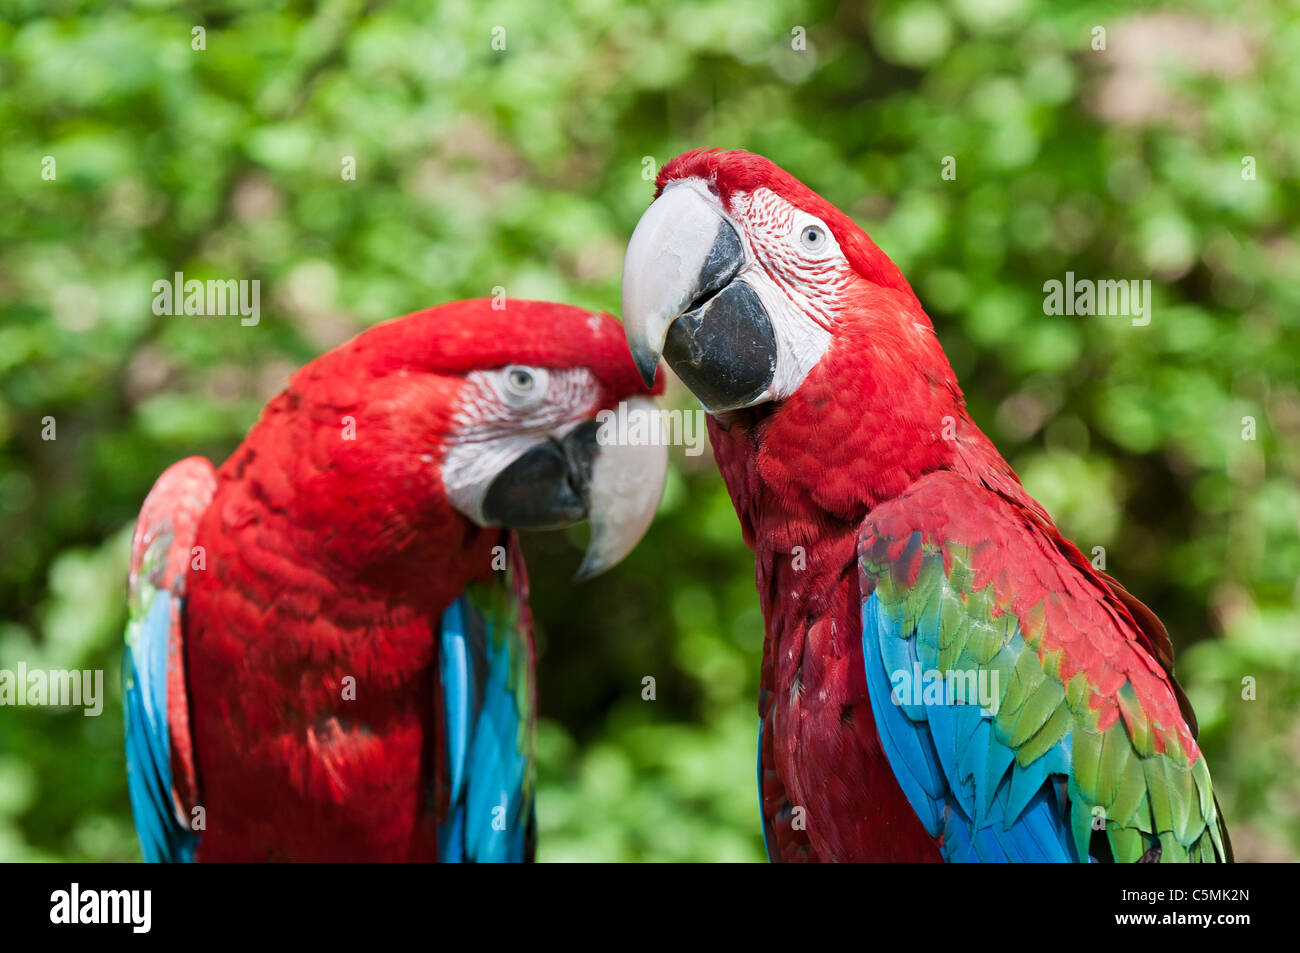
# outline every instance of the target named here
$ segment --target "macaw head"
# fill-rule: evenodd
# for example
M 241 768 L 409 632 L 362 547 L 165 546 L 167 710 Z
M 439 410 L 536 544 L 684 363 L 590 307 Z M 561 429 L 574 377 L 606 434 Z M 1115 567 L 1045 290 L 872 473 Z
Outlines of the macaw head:
M 768 159 L 742 151 L 696 150 L 669 161 L 658 174 L 656 198 L 638 223 L 627 248 L 623 280 L 623 320 L 632 354 L 645 380 L 652 380 L 661 354 L 709 412 L 717 414 L 789 398 L 835 345 L 866 344 L 857 358 L 890 361 L 910 349 L 905 338 L 922 332 L 928 352 L 937 350 L 932 327 L 898 268 L 846 215 Z
M 650 408 L 660 385 L 642 383 L 630 357 L 620 324 L 610 316 L 560 304 L 525 300 L 484 299 L 454 302 L 380 324 L 302 368 L 268 410 L 269 418 L 310 419 L 306 444 L 280 451 L 304 464 L 291 482 L 296 510 L 308 509 L 306 524 L 345 520 L 336 547 L 350 565 L 375 567 L 387 553 L 404 553 L 403 567 L 418 550 L 442 555 L 484 542 L 479 528 L 546 529 L 589 520 L 593 532 L 578 577 L 587 578 L 617 563 L 635 546 L 654 516 L 666 475 L 666 446 L 627 445 L 604 439 L 596 415 L 626 402 L 628 413 Z M 304 443 L 304 427 L 290 423 L 280 442 Z
M 734 493 L 749 494 L 751 471 L 789 501 L 797 487 L 820 507 L 846 519 L 905 488 L 918 475 L 942 468 L 963 470 L 1013 496 L 1023 493 L 1013 472 L 967 414 L 959 385 L 930 321 L 899 269 L 850 218 L 781 168 L 753 153 L 690 151 L 668 162 L 658 174 L 656 197 L 634 230 L 626 254 L 623 279 L 623 323 L 634 359 L 645 380 L 653 379 L 661 355 L 714 417 L 710 430 L 719 464 Z

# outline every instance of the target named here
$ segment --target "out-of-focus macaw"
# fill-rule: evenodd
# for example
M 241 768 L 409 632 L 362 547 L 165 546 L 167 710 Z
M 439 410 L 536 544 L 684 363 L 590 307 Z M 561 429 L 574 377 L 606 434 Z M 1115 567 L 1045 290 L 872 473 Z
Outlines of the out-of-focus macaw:
M 744 152 L 695 151 L 672 160 L 659 173 L 656 197 L 629 240 L 623 282 L 624 327 L 644 378 L 651 381 L 661 354 L 710 412 L 710 441 L 755 559 L 766 630 L 760 697 L 759 782 L 765 839 L 773 859 L 932 861 L 1219 861 L 1231 854 L 1190 707 L 1173 677 L 1171 640 L 1153 613 L 1087 559 L 1061 533 L 966 412 L 961 391 L 930 322 L 901 272 L 847 216 L 769 160 Z
M 556 528 L 589 518 L 593 533 L 579 575 L 590 576 L 619 561 L 638 541 L 656 510 L 667 465 L 663 446 L 601 445 L 595 415 L 626 400 L 630 408 L 650 402 L 613 317 L 544 302 L 479 300 L 448 304 L 376 326 L 297 371 L 232 456 L 219 469 L 197 456 L 173 465 L 161 476 L 144 504 L 133 540 L 123 672 L 129 790 L 145 860 L 525 860 L 533 853 L 534 656 L 524 567 L 513 528 Z

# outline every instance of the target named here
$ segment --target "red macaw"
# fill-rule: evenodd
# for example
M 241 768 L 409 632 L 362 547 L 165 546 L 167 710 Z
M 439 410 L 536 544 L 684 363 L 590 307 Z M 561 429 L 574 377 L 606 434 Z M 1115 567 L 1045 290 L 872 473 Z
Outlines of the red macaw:
M 744 152 L 692 151 L 669 162 L 658 175 L 656 198 L 638 224 L 627 248 L 623 284 L 623 323 L 644 379 L 651 380 L 661 354 L 711 414 L 708 432 L 755 561 L 766 630 L 760 692 L 759 780 L 764 837 L 772 859 L 931 861 L 1220 861 L 1231 853 L 1190 707 L 1173 677 L 1171 640 L 1154 614 L 1066 540 L 965 410 L 963 396 L 929 319 L 898 268 L 847 216 L 769 160 Z
M 613 445 L 600 437 L 595 416 L 626 400 L 629 412 L 650 403 L 614 318 L 555 303 L 478 300 L 448 304 L 376 326 L 298 370 L 231 457 L 219 469 L 195 456 L 163 473 L 144 504 L 133 541 L 129 586 L 130 612 L 123 663 L 128 779 L 137 830 L 146 860 L 524 860 L 533 853 L 534 657 L 524 567 L 513 528 L 548 528 L 590 519 L 593 534 L 579 576 L 591 576 L 620 560 L 639 540 L 657 508 L 666 470 L 665 447 Z

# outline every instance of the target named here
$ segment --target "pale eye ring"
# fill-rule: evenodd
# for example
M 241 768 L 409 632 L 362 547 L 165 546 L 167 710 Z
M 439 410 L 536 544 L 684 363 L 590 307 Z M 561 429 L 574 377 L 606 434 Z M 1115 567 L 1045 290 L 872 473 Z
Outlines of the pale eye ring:
M 804 227 L 800 234 L 800 243 L 808 252 L 819 253 L 827 247 L 828 241 L 827 234 L 824 228 L 818 225 L 811 224 Z
M 513 397 L 524 398 L 531 396 L 536 387 L 536 377 L 530 369 L 520 366 L 513 366 L 505 368 L 505 386 Z

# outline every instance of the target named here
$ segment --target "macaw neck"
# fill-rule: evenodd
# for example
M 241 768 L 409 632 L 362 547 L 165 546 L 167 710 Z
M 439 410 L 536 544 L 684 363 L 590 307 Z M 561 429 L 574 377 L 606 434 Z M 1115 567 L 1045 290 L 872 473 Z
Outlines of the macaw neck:
M 968 415 L 961 390 L 929 320 L 910 293 L 872 286 L 855 292 L 852 315 L 842 321 L 827 352 L 789 398 L 710 419 L 710 437 L 751 548 L 774 544 L 783 550 L 802 541 L 836 534 L 845 524 L 855 531 L 872 508 L 901 494 L 927 473 L 947 469 L 1015 498 L 1024 494 L 1014 473 Z
M 953 440 L 944 438 L 974 429 L 957 395 L 928 391 L 925 402 L 891 388 L 867 372 L 837 374 L 828 365 L 829 354 L 794 395 L 783 402 L 763 405 L 709 420 L 710 437 L 719 467 L 730 491 L 751 548 L 756 548 L 759 525 L 782 538 L 777 544 L 784 548 L 845 526 L 855 529 L 873 507 L 900 494 L 925 473 L 952 466 L 957 455 Z
M 776 614 L 822 613 L 838 579 L 852 563 L 857 532 L 869 506 L 861 501 L 831 510 L 821 503 L 815 487 L 799 469 L 808 462 L 791 464 L 776 448 L 789 447 L 784 438 L 780 410 L 770 407 L 737 412 L 724 421 L 709 417 L 709 431 L 715 457 L 739 518 L 746 543 L 755 553 L 759 594 L 770 631 Z M 771 440 L 774 428 L 779 439 Z

